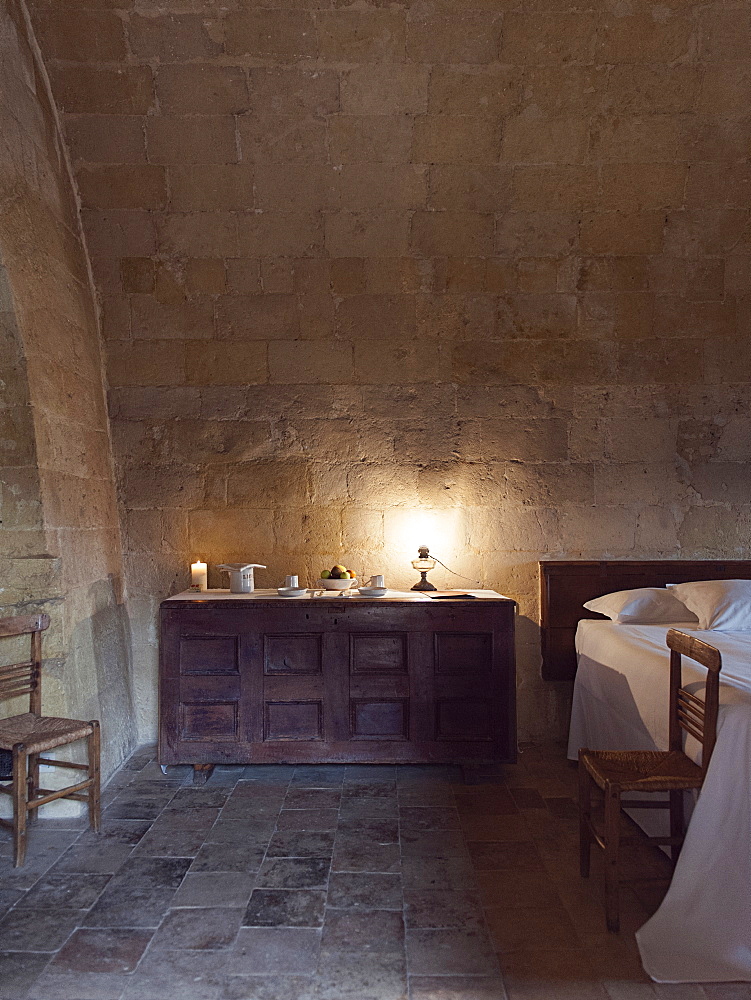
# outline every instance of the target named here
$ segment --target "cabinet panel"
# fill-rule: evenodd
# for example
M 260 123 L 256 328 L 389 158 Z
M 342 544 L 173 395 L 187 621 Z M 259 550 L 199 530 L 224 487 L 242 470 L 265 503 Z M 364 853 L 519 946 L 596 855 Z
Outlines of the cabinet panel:
M 350 633 L 350 668 L 352 673 L 407 673 L 408 669 L 406 634 L 386 634 Z
M 363 738 L 371 739 L 376 738 L 392 740 L 407 740 L 409 733 L 408 718 L 409 712 L 407 699 L 380 700 L 360 699 L 353 699 L 351 703 L 352 736 L 354 739 Z
M 321 740 L 323 735 L 323 706 L 321 701 L 278 702 L 268 701 L 265 707 L 265 740 Z
M 182 702 L 180 715 L 181 719 L 180 734 L 182 740 L 206 742 L 223 741 L 236 741 L 238 737 L 238 707 L 236 702 L 218 703 L 200 703 Z
M 269 674 L 286 674 L 321 673 L 322 665 L 321 634 L 296 634 L 292 635 L 264 635 L 264 673 Z

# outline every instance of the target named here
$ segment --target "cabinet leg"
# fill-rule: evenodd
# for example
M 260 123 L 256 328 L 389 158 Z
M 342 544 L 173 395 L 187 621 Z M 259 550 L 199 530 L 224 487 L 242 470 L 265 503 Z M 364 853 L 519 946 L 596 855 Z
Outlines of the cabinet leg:
M 213 772 L 214 766 L 213 764 L 193 764 L 193 783 L 195 785 L 202 785 L 206 783 Z

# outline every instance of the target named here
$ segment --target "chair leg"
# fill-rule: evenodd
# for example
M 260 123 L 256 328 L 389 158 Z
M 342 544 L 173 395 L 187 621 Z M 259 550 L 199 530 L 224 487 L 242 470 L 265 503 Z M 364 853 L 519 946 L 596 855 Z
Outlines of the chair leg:
M 684 793 L 681 791 L 669 791 L 670 801 L 670 836 L 680 838 L 684 837 Z M 670 851 L 673 864 L 677 862 L 681 850 L 682 844 L 671 844 Z
M 580 874 L 583 879 L 589 877 L 590 869 L 591 845 L 592 841 L 590 823 L 591 825 L 591 801 L 592 783 L 589 773 L 582 760 L 582 755 L 580 750 L 579 763 L 579 836 L 580 858 Z
M 27 801 L 32 802 L 36 796 L 40 781 L 40 766 L 38 762 L 38 754 L 28 754 Z M 30 825 L 35 822 L 38 817 L 39 809 L 28 810 L 28 824 Z
M 19 867 L 24 864 L 27 844 L 27 803 L 26 799 L 27 785 L 27 757 L 25 744 L 19 743 L 14 745 L 12 753 L 12 768 L 13 772 L 12 789 L 13 813 L 14 861 L 14 866 Z
M 93 779 L 88 791 L 88 809 L 90 826 L 96 833 L 100 832 L 101 824 L 100 779 L 100 765 L 101 743 L 100 726 L 97 720 L 91 720 L 92 732 L 87 738 L 88 764 L 89 779 Z
M 606 919 L 608 931 L 618 932 L 620 928 L 619 905 L 619 891 L 620 887 L 619 868 L 620 824 L 620 786 L 608 783 L 605 790 L 605 820 L 604 818 Z

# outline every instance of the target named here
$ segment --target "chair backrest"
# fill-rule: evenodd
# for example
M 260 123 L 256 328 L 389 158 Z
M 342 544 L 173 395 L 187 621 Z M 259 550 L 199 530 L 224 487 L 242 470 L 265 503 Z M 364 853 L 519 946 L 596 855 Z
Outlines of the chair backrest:
M 29 711 L 37 715 L 41 715 L 41 673 L 42 651 L 41 633 L 50 625 L 50 617 L 44 613 L 24 616 L 17 616 L 0 620 L 0 637 L 16 637 L 29 634 L 31 638 L 30 660 L 0 667 L 0 702 L 29 693 L 30 703 Z
M 683 750 L 682 732 L 692 735 L 702 744 L 702 755 L 701 768 L 705 776 L 715 746 L 719 696 L 719 677 L 722 665 L 720 652 L 714 647 L 693 636 L 670 628 L 667 634 L 667 644 L 670 649 L 670 750 Z M 704 697 L 704 701 L 682 688 L 682 658 L 683 654 L 707 668 Z

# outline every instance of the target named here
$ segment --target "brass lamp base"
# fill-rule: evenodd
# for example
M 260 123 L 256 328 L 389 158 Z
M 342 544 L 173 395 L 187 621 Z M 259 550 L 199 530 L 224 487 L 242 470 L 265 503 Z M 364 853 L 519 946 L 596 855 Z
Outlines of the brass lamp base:
M 427 571 L 421 571 L 421 579 L 410 589 L 414 591 L 435 591 L 438 589 L 427 580 Z

